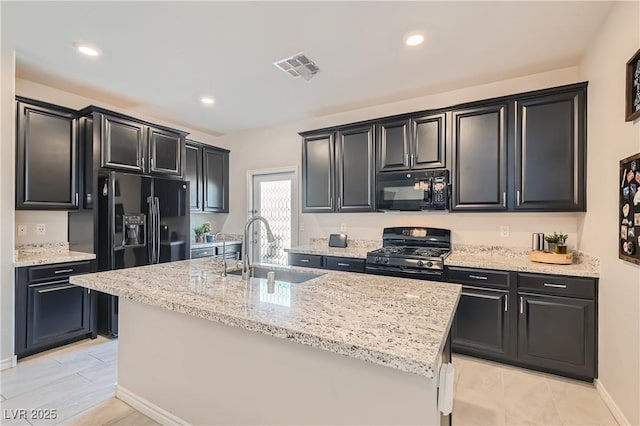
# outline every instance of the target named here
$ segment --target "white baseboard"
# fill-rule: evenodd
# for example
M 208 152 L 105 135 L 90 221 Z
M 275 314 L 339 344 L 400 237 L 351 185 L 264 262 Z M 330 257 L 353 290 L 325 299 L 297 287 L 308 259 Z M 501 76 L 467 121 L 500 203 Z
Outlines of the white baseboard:
M 619 425 L 626 426 L 631 424 L 628 420 L 624 414 L 617 405 L 600 380 L 596 379 L 594 380 L 596 389 L 611 412 Z
M 189 425 L 189 423 L 182 419 L 163 409 L 118 384 L 116 386 L 116 397 L 150 418 L 163 425 Z
M 17 364 L 17 357 L 18 356 L 14 355 L 13 356 L 0 361 L 0 371 L 3 370 L 15 367 Z

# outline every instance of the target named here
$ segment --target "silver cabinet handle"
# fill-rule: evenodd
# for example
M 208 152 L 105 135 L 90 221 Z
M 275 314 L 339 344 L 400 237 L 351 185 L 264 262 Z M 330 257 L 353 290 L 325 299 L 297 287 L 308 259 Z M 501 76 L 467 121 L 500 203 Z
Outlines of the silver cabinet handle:
M 566 288 L 568 287 L 564 284 L 546 283 L 546 282 L 542 284 L 546 287 L 561 288 Z
M 78 286 L 71 284 L 65 286 L 48 289 L 41 290 L 38 292 L 42 293 L 46 293 L 54 291 L 64 290 L 74 288 L 75 288 Z
M 506 191 L 504 191 L 502 195 L 502 206 L 505 207 L 506 207 Z
M 521 204 L 520 197 L 520 190 L 518 190 L 517 193 L 517 205 L 519 206 Z
M 347 263 L 342 263 L 338 262 L 337 265 L 340 266 L 348 267 L 351 265 Z
M 523 308 L 523 297 L 520 297 L 520 314 L 523 314 L 524 309 Z
M 300 259 L 300 262 L 304 263 L 308 263 L 309 261 L 309 259 Z
M 411 166 L 410 165 L 410 163 L 409 154 L 405 154 L 403 165 L 407 167 Z
M 333 208 L 333 197 L 330 197 L 330 207 Z
M 469 277 L 470 278 L 476 279 L 479 280 L 486 280 L 489 278 L 485 276 L 474 275 L 470 274 Z
M 55 271 L 54 274 L 58 274 L 65 273 L 73 272 L 73 268 L 68 268 L 70 269 L 64 269 Z
M 341 201 L 341 197 L 338 197 L 338 201 L 337 205 L 338 207 L 342 207 Z
M 410 167 L 414 167 L 415 165 L 415 156 L 416 155 L 412 154 L 410 156 Z
M 504 310 L 506 313 L 508 310 L 508 295 L 509 294 L 505 295 L 505 299 Z
M 79 206 L 79 194 L 77 191 L 75 194 L 75 205 L 76 207 Z

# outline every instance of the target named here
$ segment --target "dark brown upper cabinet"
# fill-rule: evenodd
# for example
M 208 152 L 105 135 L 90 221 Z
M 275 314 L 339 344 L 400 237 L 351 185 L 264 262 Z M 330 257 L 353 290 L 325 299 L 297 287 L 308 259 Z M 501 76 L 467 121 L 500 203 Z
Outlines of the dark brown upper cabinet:
M 101 136 L 102 141 L 101 150 L 102 154 L 101 166 L 110 168 L 143 173 L 146 172 L 144 155 L 145 149 L 145 127 L 143 124 L 120 118 L 102 115 L 101 126 L 102 133 Z
M 165 174 L 182 176 L 182 161 L 184 145 L 184 140 L 182 135 L 172 132 L 160 129 L 149 127 L 147 132 L 148 136 L 148 144 L 149 172 L 153 174 Z
M 42 210 L 66 210 L 78 208 L 78 160 L 77 121 L 74 117 L 74 111 L 58 106 L 22 98 L 17 98 L 17 133 L 16 192 L 16 209 L 21 210 L 31 209 Z
M 394 119 L 381 121 L 378 125 L 377 150 L 378 154 L 377 171 L 381 172 L 388 171 L 417 170 L 445 167 L 446 117 L 444 113 L 426 114 L 406 119 Z
M 585 195 L 586 143 L 586 85 L 578 88 L 558 93 L 550 93 L 518 99 L 516 103 L 515 174 L 515 209 L 534 211 L 586 211 Z
M 452 185 L 453 189 L 451 209 L 459 211 L 468 210 L 480 211 L 485 210 L 507 210 L 507 136 L 508 130 L 507 117 L 508 103 L 499 103 L 460 110 L 453 110 L 452 115 L 452 130 L 453 174 Z
M 335 169 L 337 173 L 337 202 L 336 211 L 343 212 L 363 212 L 375 210 L 375 176 L 374 163 L 375 159 L 374 132 L 374 125 L 344 129 L 337 133 L 336 144 Z
M 203 194 L 202 190 L 203 186 L 202 160 L 203 152 L 201 146 L 187 142 L 185 149 L 185 180 L 190 182 L 190 206 L 192 211 L 202 211 L 203 206 L 202 202 Z
M 305 136 L 303 137 L 302 180 L 302 213 L 332 212 L 335 210 L 334 197 L 334 133 L 321 133 Z
M 204 147 L 203 150 L 204 189 L 203 206 L 203 210 L 209 212 L 215 212 L 228 213 L 229 209 L 229 184 L 228 180 L 229 174 L 229 151 L 215 148 Z
M 307 133 L 303 134 L 302 197 L 302 213 L 337 212 L 367 212 L 375 210 L 375 159 L 374 124 L 345 127 L 336 132 Z

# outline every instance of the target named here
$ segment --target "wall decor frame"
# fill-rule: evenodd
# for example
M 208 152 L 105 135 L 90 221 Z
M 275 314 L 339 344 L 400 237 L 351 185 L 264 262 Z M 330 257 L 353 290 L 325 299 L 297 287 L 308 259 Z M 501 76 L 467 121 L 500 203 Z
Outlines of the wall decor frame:
M 619 182 L 620 182 L 619 193 L 619 220 L 618 224 L 619 244 L 619 258 L 626 261 L 640 265 L 640 152 L 638 154 L 628 157 L 620 161 Z
M 640 117 L 640 48 L 626 64 L 625 107 L 625 121 L 632 121 Z

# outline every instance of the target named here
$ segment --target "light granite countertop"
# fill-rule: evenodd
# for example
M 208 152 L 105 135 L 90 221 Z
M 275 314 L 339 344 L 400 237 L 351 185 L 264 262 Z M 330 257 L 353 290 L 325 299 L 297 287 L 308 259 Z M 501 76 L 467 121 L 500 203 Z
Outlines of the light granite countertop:
M 337 247 L 328 247 L 328 239 L 324 238 L 312 238 L 309 244 L 291 247 L 284 250 L 288 252 L 299 254 L 320 255 L 366 259 L 367 252 L 382 248 L 382 242 L 375 240 L 348 240 L 347 247 L 343 248 Z
M 569 265 L 559 265 L 534 262 L 529 261 L 529 248 L 467 245 L 456 245 L 450 254 L 445 260 L 445 265 L 453 266 L 525 272 L 550 274 L 568 276 L 599 278 L 599 263 L 597 259 L 580 252 L 574 251 L 574 263 Z
M 430 378 L 434 378 L 434 370 L 450 329 L 460 295 L 461 285 L 305 268 L 269 266 L 275 269 L 285 269 L 320 275 L 299 285 L 276 281 L 273 291 L 269 291 L 266 280 L 254 278 L 245 283 L 236 275 L 221 277 L 222 260 L 207 258 L 196 259 L 71 277 L 71 283 L 142 303 L 258 332 Z
M 221 246 L 223 245 L 223 241 L 213 241 L 215 242 L 195 243 L 191 243 L 190 248 L 193 249 L 205 248 Z M 233 244 L 242 244 L 242 240 L 229 240 L 224 242 L 224 244 L 228 245 Z
M 18 246 L 14 253 L 14 259 L 13 266 L 17 268 L 22 267 L 63 263 L 97 259 L 95 254 L 82 252 L 70 251 L 68 242 L 60 243 L 35 244 Z

